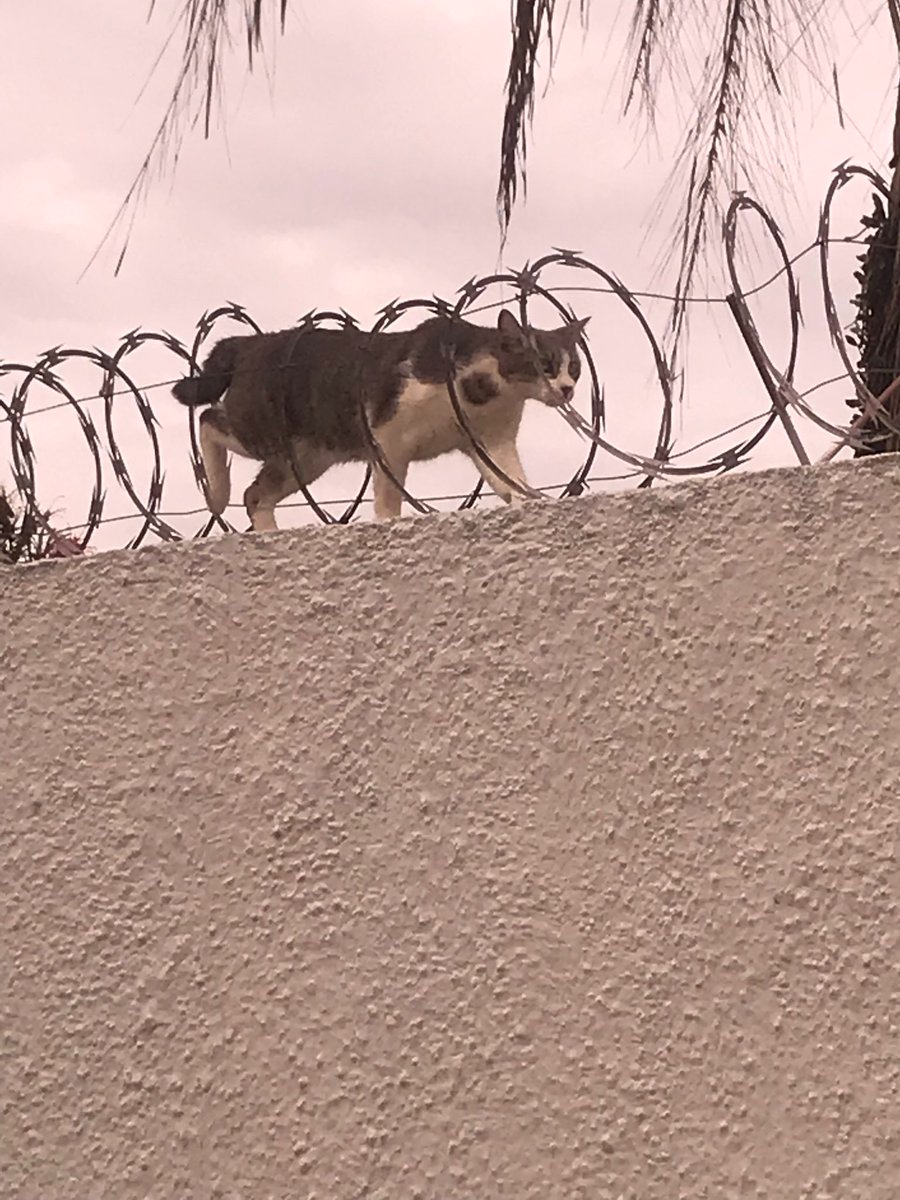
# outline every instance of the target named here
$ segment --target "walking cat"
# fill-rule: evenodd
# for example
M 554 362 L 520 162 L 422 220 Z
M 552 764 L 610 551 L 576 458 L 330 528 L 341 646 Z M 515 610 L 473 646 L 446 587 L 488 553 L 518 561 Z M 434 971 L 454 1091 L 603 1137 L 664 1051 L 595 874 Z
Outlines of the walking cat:
M 243 496 L 253 530 L 275 530 L 274 507 L 302 484 L 307 487 L 335 463 L 372 462 L 375 518 L 400 516 L 403 494 L 374 459 L 359 408 L 363 395 L 369 424 L 388 468 L 402 486 L 411 462 L 432 459 L 454 450 L 469 454 L 490 487 L 508 503 L 520 499 L 520 493 L 482 461 L 456 416 L 447 385 L 446 347 L 452 347 L 453 388 L 467 421 L 490 459 L 506 476 L 527 487 L 515 443 L 526 398 L 534 398 L 551 407 L 570 402 L 581 370 L 577 344 L 588 320 L 573 320 L 552 331 L 524 329 L 509 310 L 502 310 L 494 329 L 447 317 L 433 317 L 412 330 L 371 334 L 355 329 L 295 329 L 223 339 L 212 348 L 199 375 L 178 381 L 172 390 L 175 397 L 186 406 L 210 406 L 199 417 L 199 443 L 208 480 L 207 504 L 214 514 L 221 515 L 230 499 L 229 451 L 262 462 L 262 468 Z

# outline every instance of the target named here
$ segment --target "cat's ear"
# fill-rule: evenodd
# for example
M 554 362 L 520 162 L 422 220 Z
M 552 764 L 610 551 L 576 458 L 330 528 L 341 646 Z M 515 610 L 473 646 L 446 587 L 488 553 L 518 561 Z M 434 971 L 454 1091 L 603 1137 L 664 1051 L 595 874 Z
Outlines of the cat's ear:
M 569 322 L 564 326 L 566 333 L 574 339 L 579 339 L 582 335 L 591 318 L 586 316 L 586 318 L 576 319 Z
M 516 318 L 508 309 L 502 309 L 498 316 L 497 328 L 503 338 L 513 342 L 524 342 L 527 340 L 526 335 Z

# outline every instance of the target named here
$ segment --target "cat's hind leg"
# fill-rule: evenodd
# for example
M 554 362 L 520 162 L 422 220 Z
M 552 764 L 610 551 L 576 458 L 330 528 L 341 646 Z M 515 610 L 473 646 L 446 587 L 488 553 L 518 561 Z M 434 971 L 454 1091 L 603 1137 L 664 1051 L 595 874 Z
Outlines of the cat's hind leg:
M 225 410 L 219 406 L 204 410 L 199 418 L 199 443 L 206 479 L 205 491 L 208 508 L 214 515 L 219 516 L 225 511 L 230 499 L 230 475 L 229 452 L 246 455 L 246 451 L 234 435 Z
M 266 460 L 253 483 L 244 492 L 244 502 L 253 530 L 257 532 L 269 532 L 277 529 L 274 513 L 275 505 L 298 490 L 301 485 L 307 486 L 316 480 L 333 462 L 332 457 L 324 453 L 311 451 L 298 447 L 293 454 L 276 455 Z

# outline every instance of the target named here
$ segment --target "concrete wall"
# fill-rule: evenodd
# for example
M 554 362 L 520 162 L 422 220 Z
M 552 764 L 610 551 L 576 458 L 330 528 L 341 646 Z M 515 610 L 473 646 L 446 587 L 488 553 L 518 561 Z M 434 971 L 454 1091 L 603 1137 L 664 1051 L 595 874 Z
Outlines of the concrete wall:
M 895 612 L 900 581 L 900 470 L 894 459 L 478 514 L 233 539 L 0 571 L 2 626 L 0 1196 L 20 1200 L 363 1200 L 696 1200 L 701 1197 L 895 1198 L 900 1192 L 900 932 L 897 840 L 900 821 L 900 640 Z

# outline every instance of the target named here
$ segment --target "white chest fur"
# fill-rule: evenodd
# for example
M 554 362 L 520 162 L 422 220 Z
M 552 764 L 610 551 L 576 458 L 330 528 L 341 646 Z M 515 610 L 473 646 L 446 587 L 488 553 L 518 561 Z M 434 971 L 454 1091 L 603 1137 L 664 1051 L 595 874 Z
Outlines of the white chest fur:
M 375 431 L 377 439 L 390 458 L 408 462 L 429 460 L 454 450 L 468 450 L 471 442 L 460 424 L 447 388 L 444 384 L 425 383 L 410 377 L 399 394 L 395 413 Z M 456 398 L 468 423 L 479 440 L 515 442 L 522 415 L 525 397 L 522 389 L 503 380 L 498 374 L 495 359 L 475 360 L 457 374 L 455 388 Z M 466 398 L 464 383 L 466 378 L 475 375 L 487 377 L 500 393 L 481 404 L 472 404 Z

